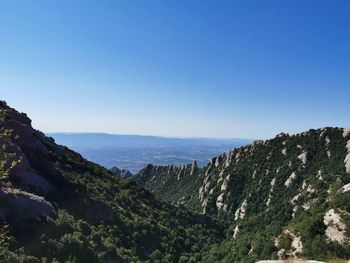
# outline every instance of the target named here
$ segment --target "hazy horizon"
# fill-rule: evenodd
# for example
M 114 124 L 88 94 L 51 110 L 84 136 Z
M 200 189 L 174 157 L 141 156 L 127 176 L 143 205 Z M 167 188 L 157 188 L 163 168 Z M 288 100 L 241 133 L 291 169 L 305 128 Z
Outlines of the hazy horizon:
M 52 134 L 73 134 L 71 135 L 78 134 L 99 134 L 103 135 L 130 136 L 151 137 L 165 138 L 170 139 L 200 139 L 221 140 L 243 139 L 252 140 L 259 139 L 261 138 L 246 138 L 226 137 L 201 137 L 191 136 L 193 137 L 187 136 L 181 136 L 163 135 L 143 134 L 135 134 L 131 133 L 127 134 L 119 133 L 114 133 L 99 131 L 72 131 L 74 132 L 68 131 L 45 131 L 44 133 L 49 135 Z
M 218 155 L 238 147 L 252 143 L 252 140 L 246 139 L 190 138 L 174 138 L 154 136 L 130 135 L 120 135 L 101 133 L 66 133 L 47 133 L 47 135 L 54 138 L 56 143 L 66 146 L 80 153 L 86 158 L 107 168 L 116 167 L 124 169 L 125 168 L 134 173 L 136 173 L 150 163 L 156 165 L 179 165 L 192 163 L 195 159 L 200 167 L 206 165 L 208 160 Z

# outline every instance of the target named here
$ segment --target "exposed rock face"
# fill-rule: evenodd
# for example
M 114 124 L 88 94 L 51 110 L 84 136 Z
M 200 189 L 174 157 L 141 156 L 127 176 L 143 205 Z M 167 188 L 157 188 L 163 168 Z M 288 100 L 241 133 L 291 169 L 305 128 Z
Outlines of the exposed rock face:
M 306 164 L 307 160 L 307 152 L 304 152 L 298 156 L 298 159 L 301 160 L 304 165 Z
M 276 183 L 276 178 L 273 178 L 270 184 L 271 186 L 268 199 L 266 203 L 266 205 L 268 208 L 270 204 L 272 199 L 272 193 L 274 189 L 274 187 Z
M 350 133 L 350 128 L 344 128 L 343 131 L 343 136 L 344 138 L 348 136 Z
M 289 238 L 290 238 L 290 248 L 287 249 L 283 248 L 279 249 L 277 253 L 278 259 L 281 260 L 292 260 L 292 262 L 297 262 L 299 255 L 301 255 L 303 251 L 303 244 L 302 244 L 300 235 L 295 234 L 294 232 L 289 229 L 287 229 L 282 232 Z M 280 240 L 281 236 L 275 240 L 275 246 L 278 247 L 280 246 Z
M 288 178 L 285 182 L 284 185 L 288 188 L 296 177 L 297 176 L 294 171 Z
M 330 143 L 331 142 L 328 136 L 327 137 L 326 135 L 325 140 L 327 147 Z
M 347 154 L 344 161 L 345 165 L 346 172 L 349 173 L 350 173 L 350 138 L 347 142 L 346 146 L 347 152 Z
M 287 149 L 285 148 L 283 150 L 282 148 L 282 153 L 285 157 L 287 154 Z
M 217 199 L 216 204 L 217 208 L 220 210 L 222 209 L 227 210 L 225 209 L 224 208 L 224 193 L 221 193 Z
M 239 207 L 235 213 L 235 220 L 242 219 L 245 217 L 247 206 L 247 202 L 248 201 L 244 200 L 240 207 Z
M 291 201 L 292 204 L 295 205 L 297 201 L 298 201 L 301 196 L 301 193 L 299 193 L 293 197 Z
M 110 170 L 115 174 L 121 178 L 126 179 L 131 178 L 133 176 L 131 172 L 129 170 L 125 169 L 120 169 L 117 167 L 112 167 Z
M 193 175 L 198 169 L 197 161 L 193 161 L 191 169 L 190 175 Z
M 191 164 L 176 166 L 177 165 L 161 166 L 156 166 L 149 164 L 144 167 L 138 174 L 133 177 L 136 182 L 143 185 L 157 195 L 163 196 L 164 200 L 169 201 L 175 204 L 183 206 L 187 206 L 188 201 L 192 198 L 199 198 L 198 193 L 203 193 L 205 186 L 203 186 L 200 190 L 198 186 L 201 175 L 199 173 L 200 171 L 195 160 Z M 191 188 L 196 190 L 196 192 L 188 192 Z M 176 198 L 172 197 L 176 196 Z
M 1 110 L 6 112 L 6 119 L 2 123 L 2 129 L 9 131 L 13 130 L 17 132 L 11 135 L 12 140 L 16 141 L 21 147 L 25 147 L 33 150 L 37 150 L 44 154 L 48 154 L 48 149 L 44 144 L 43 140 L 47 140 L 43 134 L 38 131 L 34 131 L 31 125 L 31 120 L 27 116 L 27 115 L 23 113 L 19 113 L 6 105 L 2 105 Z
M 55 210 L 51 203 L 47 201 L 42 197 L 22 191 L 17 189 L 1 187 L 0 190 L 0 220 L 3 221 L 9 216 L 19 216 L 25 218 L 34 218 L 41 215 L 48 215 L 54 213 Z
M 286 230 L 285 233 L 289 235 L 292 239 L 292 243 L 291 245 L 293 252 L 292 250 L 292 255 L 296 258 L 299 256 L 297 255 L 303 252 L 303 246 L 301 241 L 301 237 L 297 235 L 291 231 L 290 230 Z
M 23 171 L 21 172 L 13 175 L 18 182 L 22 185 L 30 186 L 37 190 L 37 192 L 41 193 L 46 194 L 53 189 L 52 185 L 44 178 L 33 171 Z
M 222 170 L 221 174 L 220 172 L 218 183 L 222 182 L 220 189 L 221 193 L 217 199 L 216 204 L 218 210 L 222 210 L 225 212 L 227 212 L 227 202 L 225 205 L 225 195 L 227 191 L 229 182 L 230 180 L 230 175 L 227 175 L 224 180 L 223 178 L 224 176 L 224 170 Z
M 62 148 L 54 144 L 53 141 L 31 127 L 31 120 L 24 114 L 19 113 L 10 107 L 5 103 L 1 101 L 0 106 L 0 115 L 2 116 L 0 130 L 0 161 L 1 159 L 0 171 L 3 177 L 1 182 L 0 191 L 0 198 L 1 220 L 5 220 L 9 216 L 16 216 L 29 219 L 42 215 L 52 214 L 55 210 L 51 203 L 44 198 L 49 192 L 54 191 L 54 187 L 46 178 L 33 168 L 27 156 L 38 155 L 44 158 L 48 157 L 49 151 L 48 146 L 50 145 L 52 150 L 57 150 L 57 152 L 62 152 Z M 15 184 L 16 189 L 5 185 L 10 185 Z
M 31 167 L 25 155 L 22 151 L 21 148 L 14 144 L 9 140 L 2 138 L 1 137 L 0 142 L 3 145 L 0 149 L 0 156 L 6 156 L 6 162 L 2 168 L 2 172 L 7 176 L 9 176 L 9 179 L 16 182 L 23 186 L 29 186 L 33 188 L 40 193 L 47 194 L 53 188 L 49 182 L 44 178 L 40 175 L 35 172 Z
M 341 217 L 341 215 L 342 211 L 336 211 L 335 209 L 331 209 L 325 214 L 324 219 L 324 224 L 327 226 L 326 233 L 328 240 L 333 241 L 340 242 L 338 243 L 343 244 L 346 239 L 346 237 L 345 233 L 347 228 L 346 225 Z
M 350 183 L 347 184 L 342 187 L 341 188 L 339 192 L 344 193 L 349 192 L 350 190 Z
M 286 253 L 285 249 L 282 249 L 277 252 L 277 256 L 279 260 L 284 260 L 282 261 L 283 263 L 286 258 Z
M 178 180 L 183 176 L 188 175 L 193 175 L 197 170 L 198 169 L 196 160 L 191 164 L 177 166 L 173 165 L 165 166 L 154 166 L 151 164 L 146 165 L 144 169 L 141 170 L 135 178 L 137 182 L 149 181 L 161 179 L 160 177 L 164 177 L 164 182 L 169 178 L 175 175 Z
M 197 188 L 187 188 L 182 195 L 192 195 L 191 202 L 198 204 L 199 209 L 195 211 L 218 217 L 227 219 L 233 230 L 232 238 L 244 242 L 248 240 L 255 240 L 259 238 L 252 233 L 262 221 L 266 222 L 272 218 L 278 218 L 275 222 L 280 223 L 282 217 L 284 223 L 280 225 L 280 232 L 273 235 L 270 240 L 278 236 L 288 227 L 293 247 L 292 251 L 287 251 L 289 257 L 292 252 L 294 258 L 310 245 L 300 243 L 306 236 L 294 225 L 303 222 L 309 225 L 308 216 L 315 214 L 321 219 L 328 210 L 336 207 L 346 202 L 350 188 L 346 171 L 348 162 L 350 166 L 349 145 L 344 152 L 342 145 L 347 145 L 349 133 L 345 136 L 342 128 L 324 128 L 317 130 L 312 130 L 294 135 L 282 134 L 271 140 L 254 142 L 253 144 L 238 148 L 214 158 L 205 166 L 194 176 L 184 175 L 178 181 L 172 180 L 172 187 L 184 189 L 186 184 L 183 179 L 187 178 L 188 182 L 195 179 Z M 152 178 L 152 182 L 159 180 L 163 182 L 166 178 L 160 171 L 157 177 Z M 155 183 L 157 192 L 166 191 L 164 187 Z M 176 201 L 176 195 L 165 195 L 171 200 Z M 266 228 L 276 228 L 273 222 L 271 226 L 267 223 Z M 254 244 L 248 243 L 247 248 L 247 253 Z M 255 249 L 251 253 L 252 255 L 259 250 Z M 322 238 L 329 238 L 323 233 Z M 344 198 L 341 202 L 339 198 Z M 165 186 L 169 187 L 166 182 Z
M 239 233 L 239 226 L 237 225 L 234 230 L 232 238 L 235 239 L 236 239 L 236 238 Z

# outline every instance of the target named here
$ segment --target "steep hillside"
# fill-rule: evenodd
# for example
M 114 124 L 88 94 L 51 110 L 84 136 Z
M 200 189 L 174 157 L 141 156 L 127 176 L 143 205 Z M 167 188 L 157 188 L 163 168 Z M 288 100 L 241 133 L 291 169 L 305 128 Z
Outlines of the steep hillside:
M 56 145 L 54 140 L 31 128 L 31 120 L 24 114 L 19 113 L 0 101 L 0 170 L 1 174 L 0 187 L 0 221 L 1 225 L 0 242 L 0 262 L 179 262 L 191 256 L 195 262 L 201 261 L 201 255 L 209 244 L 218 243 L 223 239 L 222 227 L 205 216 L 196 216 L 181 208 L 160 202 L 149 192 L 132 181 L 121 179 L 110 171 L 84 159 L 78 154 L 65 147 Z
M 198 193 L 193 189 L 199 189 L 200 183 L 199 171 L 200 171 L 195 160 L 192 164 L 177 166 L 172 165 L 168 166 L 154 166 L 150 164 L 140 171 L 134 179 L 140 184 L 142 184 L 156 195 L 166 201 L 180 205 L 187 205 L 192 211 L 201 212 Z
M 29 118 L 0 102 L 0 223 L 0 262 L 253 262 L 257 260 L 293 257 L 302 257 L 316 259 L 350 259 L 350 129 L 328 128 L 293 135 L 281 134 L 272 140 L 256 142 L 250 145 L 236 149 L 212 159 L 203 169 L 198 168 L 196 163 L 180 166 L 147 166 L 135 177 L 138 182 L 168 202 L 159 201 L 155 196 L 131 180 L 123 180 L 108 170 L 86 160 L 68 148 L 55 144 L 54 140 L 33 129 Z M 205 215 L 196 215 L 186 210 L 186 206 L 195 212 L 201 212 Z
M 133 176 L 129 170 L 125 169 L 120 169 L 117 167 L 112 167 L 110 170 L 116 175 L 123 179 L 127 179 L 132 177 Z
M 258 259 L 307 257 L 316 259 L 339 258 L 350 258 L 350 154 L 350 129 L 326 128 L 314 130 L 291 136 L 283 133 L 271 140 L 257 141 L 250 145 L 236 149 L 212 159 L 204 168 L 193 173 L 189 168 L 159 167 L 148 166 L 137 175 L 136 180 L 160 197 L 172 202 L 179 202 L 195 211 L 199 209 L 206 214 L 226 220 L 230 226 L 230 237 L 223 243 L 212 247 L 205 257 L 207 262 L 253 262 Z

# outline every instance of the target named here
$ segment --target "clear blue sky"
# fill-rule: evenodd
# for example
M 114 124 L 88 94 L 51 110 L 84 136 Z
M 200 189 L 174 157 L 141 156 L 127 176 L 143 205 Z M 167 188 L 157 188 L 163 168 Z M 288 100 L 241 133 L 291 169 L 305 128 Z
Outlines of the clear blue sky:
M 213 1 L 196 0 L 158 1 L 152 0 L 136 1 L 28 1 L 2 0 L 0 4 L 0 96 L 16 109 L 29 113 L 35 127 L 44 131 L 96 131 L 129 134 L 145 134 L 188 137 L 228 137 L 269 138 L 282 131 L 294 133 L 312 128 L 328 126 L 350 126 L 350 0 L 268 0 Z

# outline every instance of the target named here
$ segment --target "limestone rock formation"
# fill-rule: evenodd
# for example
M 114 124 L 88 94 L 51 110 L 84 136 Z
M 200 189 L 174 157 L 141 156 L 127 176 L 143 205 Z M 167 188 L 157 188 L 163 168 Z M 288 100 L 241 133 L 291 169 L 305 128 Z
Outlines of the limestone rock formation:
M 249 261 L 243 254 L 252 259 L 264 245 L 282 234 L 287 228 L 290 241 L 290 246 L 285 248 L 286 255 L 295 259 L 302 256 L 305 250 L 310 251 L 311 242 L 310 235 L 329 249 L 321 251 L 326 255 L 331 251 L 334 242 L 341 244 L 343 251 L 345 251 L 349 236 L 348 232 L 350 215 L 348 204 L 350 200 L 350 183 L 348 174 L 350 173 L 350 130 L 339 128 L 323 128 L 293 135 L 281 134 L 270 140 L 264 141 L 255 141 L 253 144 L 237 148 L 213 158 L 193 176 L 188 171 L 178 180 L 169 179 L 161 169 L 156 170 L 144 184 L 147 188 L 161 197 L 176 203 L 180 196 L 168 189 L 181 189 L 181 197 L 187 196 L 186 206 L 197 212 L 203 213 L 226 221 L 230 226 L 232 246 L 233 251 L 240 250 L 239 244 L 245 244 L 246 250 L 242 249 L 242 257 Z M 277 244 L 273 244 L 276 254 L 281 248 Z M 259 240 L 263 236 L 267 238 L 259 244 Z M 344 258 L 346 253 L 340 252 Z M 305 226 L 310 228 L 302 231 Z
M 125 169 L 120 169 L 117 167 L 112 167 L 110 170 L 115 174 L 121 178 L 126 179 L 131 178 L 133 176 L 131 172 L 129 170 Z

